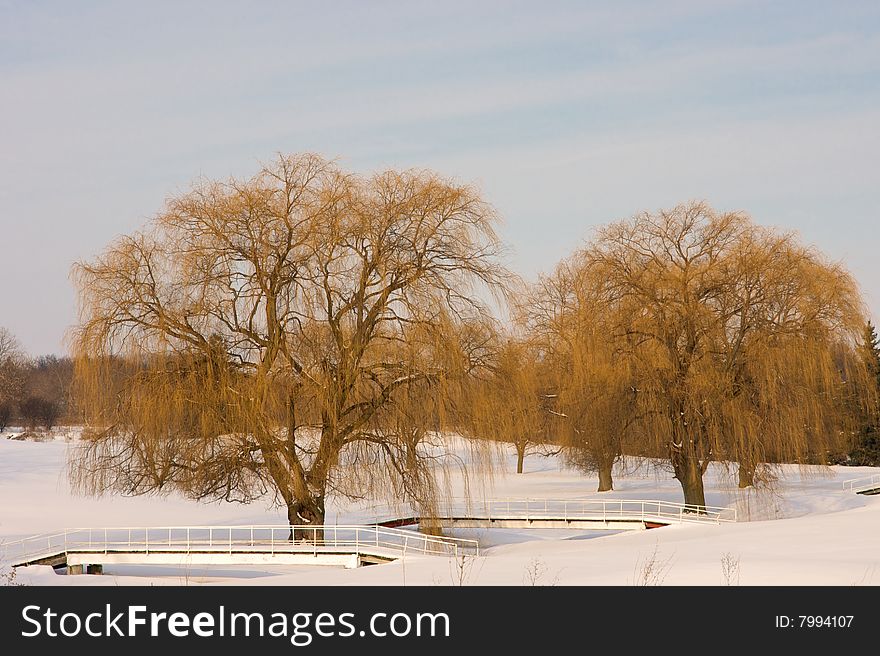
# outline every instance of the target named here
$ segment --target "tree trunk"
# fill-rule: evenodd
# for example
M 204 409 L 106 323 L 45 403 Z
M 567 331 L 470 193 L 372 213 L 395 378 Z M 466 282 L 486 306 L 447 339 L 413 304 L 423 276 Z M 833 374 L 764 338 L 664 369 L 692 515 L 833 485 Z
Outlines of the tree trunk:
M 431 536 L 443 536 L 443 531 L 440 522 L 435 518 L 422 518 L 419 523 L 418 528 L 420 533 Z
M 288 540 L 293 541 L 302 540 L 316 542 L 322 541 L 324 536 L 322 529 L 314 529 L 310 530 L 304 527 L 311 525 L 323 527 L 325 520 L 325 507 L 324 503 L 326 484 L 314 485 L 306 485 L 307 493 L 300 489 L 299 494 L 293 489 L 282 490 L 282 495 L 286 502 L 288 522 L 290 527 L 300 527 L 291 529 Z M 298 464 L 296 448 L 296 413 L 295 396 L 291 395 L 288 400 L 288 440 L 289 458 Z M 280 489 L 286 479 L 283 475 L 273 476 Z M 301 467 L 298 471 L 303 474 Z
M 612 466 L 613 468 L 614 458 L 603 457 L 598 460 L 598 469 L 599 481 L 598 492 L 613 491 Z
M 526 445 L 518 443 L 515 445 L 517 454 L 517 474 L 522 474 L 523 472 L 524 459 L 525 455 Z
M 754 486 L 755 478 L 755 466 L 745 461 L 739 463 L 738 472 L 738 484 L 739 488 L 745 488 Z
M 689 426 L 687 421 L 686 406 L 683 400 L 677 398 L 673 408 L 671 441 L 669 445 L 671 462 L 675 474 L 675 478 L 679 481 L 683 491 L 686 512 L 705 513 L 705 496 L 703 482 L 703 473 L 708 464 L 708 459 L 699 442 L 700 437 L 699 430 L 694 426 Z
M 683 490 L 685 503 L 689 508 L 685 511 L 704 514 L 706 505 L 704 489 L 702 477 L 698 475 L 695 477 L 691 477 L 686 480 L 679 479 Z
M 705 512 L 705 495 L 700 461 L 695 454 L 682 451 L 673 451 L 671 460 L 675 474 L 675 478 L 679 481 L 683 491 L 685 505 L 695 507 L 686 511 L 691 512 Z
M 323 540 L 324 534 L 323 527 L 325 520 L 324 495 L 318 495 L 306 501 L 294 499 L 286 505 L 289 525 L 296 528 L 292 529 L 289 536 L 290 541 L 303 541 L 319 542 Z M 312 529 L 307 526 L 321 527 Z

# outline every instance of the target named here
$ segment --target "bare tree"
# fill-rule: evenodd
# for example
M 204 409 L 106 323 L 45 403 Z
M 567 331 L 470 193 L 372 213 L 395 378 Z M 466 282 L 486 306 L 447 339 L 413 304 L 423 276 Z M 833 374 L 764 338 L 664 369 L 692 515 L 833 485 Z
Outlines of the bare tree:
M 557 572 L 551 580 L 549 577 L 550 571 L 546 562 L 538 556 L 534 557 L 526 564 L 523 576 L 523 585 L 528 585 L 533 587 L 546 585 L 553 586 L 557 585 L 559 581 L 559 572 Z
M 436 424 L 479 350 L 469 326 L 484 321 L 488 313 L 478 289 L 500 290 L 507 275 L 497 260 L 501 248 L 493 231 L 494 213 L 473 190 L 426 172 L 385 172 L 366 179 L 345 173 L 315 155 L 280 157 L 251 180 L 201 183 L 192 192 L 171 200 L 147 231 L 118 239 L 97 261 L 76 265 L 82 318 L 73 340 L 77 363 L 77 395 L 93 434 L 71 466 L 76 483 L 90 492 L 115 489 L 134 494 L 175 487 L 193 496 L 245 501 L 272 490 L 285 507 L 291 524 L 323 524 L 327 494 L 356 497 L 404 491 L 418 501 L 429 497 L 433 478 L 416 466 L 425 459 L 418 443 L 430 417 L 417 406 L 432 397 Z M 123 356 L 134 370 L 111 386 L 108 365 Z
M 25 380 L 24 370 L 25 356 L 21 345 L 12 333 L 5 328 L 0 327 L 0 429 L 4 429 L 12 418 L 15 412 L 16 407 L 22 398 Z
M 24 382 L 22 368 L 25 361 L 24 351 L 15 336 L 5 328 L 0 327 L 0 403 L 5 403 L 11 406 L 19 400 Z
M 633 581 L 633 585 L 646 587 L 651 586 L 662 586 L 673 564 L 673 556 L 661 557 L 659 553 L 659 543 L 655 543 L 652 552 L 643 559 L 637 559 Z
M 645 452 L 667 454 L 686 501 L 697 509 L 705 505 L 703 475 L 712 460 L 739 463 L 741 484 L 750 484 L 759 465 L 768 466 L 781 461 L 822 462 L 852 430 L 851 397 L 866 394 L 866 371 L 857 358 L 839 355 L 853 352 L 864 322 L 863 306 L 855 282 L 846 270 L 799 243 L 793 235 L 779 235 L 755 225 L 742 213 L 719 214 L 703 203 L 691 203 L 654 214 L 643 214 L 601 229 L 594 240 L 563 265 L 575 271 L 581 292 L 612 342 L 613 361 L 636 382 L 629 391 L 626 385 L 610 385 L 608 393 L 632 399 Z M 544 325 L 559 324 L 571 302 L 544 308 Z M 622 397 L 612 407 L 627 407 Z
M 73 373 L 73 360 L 67 356 L 45 355 L 32 359 L 25 368 L 26 380 L 25 385 L 29 394 L 51 400 L 57 405 L 60 414 L 64 414 L 68 406 L 68 399 Z
M 598 474 L 600 492 L 613 490 L 612 467 L 624 453 L 624 443 L 636 432 L 636 383 L 630 362 L 619 353 L 613 338 L 612 312 L 595 295 L 596 284 L 588 278 L 591 271 L 573 258 L 562 263 L 552 275 L 542 277 L 521 306 L 519 316 L 541 347 L 553 394 L 553 403 L 550 412 L 570 463 L 587 472 Z
M 598 473 L 598 492 L 613 490 L 613 466 L 625 453 L 626 444 L 634 442 L 637 429 L 636 418 L 637 384 L 628 362 L 609 349 L 606 336 L 583 330 L 568 353 L 569 359 L 560 370 L 558 410 L 563 419 L 560 423 L 568 461 L 585 471 Z
M 13 408 L 12 404 L 5 400 L 1 400 L 0 403 L 0 431 L 3 431 L 8 426 L 11 419 L 12 418 Z
M 513 444 L 517 457 L 516 473 L 523 473 L 524 458 L 532 447 L 549 442 L 552 419 L 549 388 L 539 360 L 540 354 L 535 345 L 521 338 L 508 337 L 496 348 L 489 363 L 484 369 L 483 376 L 474 380 L 467 402 L 468 412 L 468 428 L 474 437 Z
M 72 363 L 69 358 L 50 355 L 33 359 L 28 357 L 14 335 L 0 326 L 0 429 L 4 428 L 18 415 L 32 427 L 49 424 L 47 429 L 52 427 L 66 408 L 72 370 Z
M 721 555 L 722 585 L 730 586 L 739 585 L 740 579 L 740 556 L 727 552 Z
M 23 352 L 20 344 L 15 336 L 7 329 L 3 327 L 0 327 L 0 361 L 6 360 L 8 358 L 20 358 Z

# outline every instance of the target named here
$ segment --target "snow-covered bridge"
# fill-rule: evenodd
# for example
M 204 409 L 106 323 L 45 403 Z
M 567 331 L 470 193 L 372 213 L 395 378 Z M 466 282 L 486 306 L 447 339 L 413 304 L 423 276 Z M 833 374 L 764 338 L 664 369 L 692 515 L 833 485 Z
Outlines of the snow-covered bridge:
M 689 523 L 719 523 L 736 521 L 736 510 L 728 508 L 693 506 L 663 501 L 616 499 L 506 499 L 483 502 L 454 502 L 445 506 L 438 517 L 427 518 L 411 512 L 376 518 L 371 524 L 354 525 L 294 526 L 282 525 L 137 527 L 80 528 L 33 536 L 3 545 L 0 560 L 13 566 L 44 565 L 67 569 L 68 573 L 101 572 L 106 564 L 182 565 L 255 564 L 294 565 L 309 564 L 351 567 L 391 561 L 409 555 L 440 555 L 450 557 L 479 554 L 479 543 L 474 540 L 426 534 L 401 527 L 424 524 L 449 528 L 540 528 L 634 530 Z M 306 539 L 290 540 L 293 533 Z
M 843 482 L 843 489 L 859 494 L 870 495 L 875 495 L 880 494 L 880 474 L 876 474 L 871 476 L 848 480 Z
M 257 526 L 202 526 L 83 528 L 33 536 L 3 545 L 2 560 L 16 567 L 31 565 L 50 565 L 56 568 L 66 567 L 69 573 L 98 573 L 108 564 L 190 565 L 215 565 L 219 564 L 330 565 L 352 567 L 391 561 L 409 554 L 425 554 L 450 556 L 479 555 L 478 541 L 441 536 L 426 535 L 415 531 L 367 525 L 341 526 L 307 526 L 261 525 Z M 289 540 L 292 530 L 307 537 L 303 540 Z
M 414 512 L 393 514 L 387 511 L 384 516 L 376 514 L 375 523 L 387 527 L 399 527 L 430 521 L 445 528 L 547 528 L 601 530 L 637 530 L 674 524 L 697 523 L 720 523 L 736 521 L 736 510 L 732 508 L 708 506 L 693 506 L 672 502 L 653 500 L 610 499 L 505 499 L 485 501 L 455 501 L 442 507 L 437 518 L 425 518 Z

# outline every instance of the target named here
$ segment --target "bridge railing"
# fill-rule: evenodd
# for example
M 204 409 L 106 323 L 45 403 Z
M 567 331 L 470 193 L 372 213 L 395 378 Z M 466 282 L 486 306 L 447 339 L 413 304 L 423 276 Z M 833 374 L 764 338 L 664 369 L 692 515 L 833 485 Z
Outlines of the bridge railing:
M 561 520 L 594 519 L 606 521 L 617 519 L 645 521 L 658 520 L 667 523 L 713 523 L 734 522 L 738 519 L 735 507 L 699 506 L 656 500 L 608 499 L 494 499 L 485 501 L 477 500 L 454 500 L 438 509 L 438 513 L 446 518 L 513 519 L 556 519 Z M 386 516 L 392 512 L 386 509 Z
M 149 553 L 153 552 L 174 553 L 202 552 L 221 553 L 312 553 L 342 551 L 362 552 L 379 549 L 405 554 L 431 554 L 457 557 L 461 555 L 480 555 L 477 540 L 428 535 L 409 530 L 367 525 L 326 525 L 320 526 L 254 525 L 250 526 L 201 526 L 74 528 L 55 533 L 36 535 L 0 545 L 0 561 L 19 563 L 70 551 Z
M 559 500 L 545 499 L 541 500 L 529 499 L 522 500 L 512 499 L 510 500 L 493 500 L 487 504 L 487 511 L 495 516 L 503 515 L 548 516 L 560 516 L 564 518 L 597 517 L 601 515 L 603 519 L 626 518 L 636 518 L 641 520 L 662 519 L 684 522 L 720 522 L 736 520 L 736 509 L 711 506 L 697 506 L 657 500 L 601 499 L 571 499 Z
M 875 475 L 843 481 L 842 485 L 843 489 L 852 492 L 859 490 L 868 490 L 876 487 L 880 487 L 880 474 L 875 474 Z

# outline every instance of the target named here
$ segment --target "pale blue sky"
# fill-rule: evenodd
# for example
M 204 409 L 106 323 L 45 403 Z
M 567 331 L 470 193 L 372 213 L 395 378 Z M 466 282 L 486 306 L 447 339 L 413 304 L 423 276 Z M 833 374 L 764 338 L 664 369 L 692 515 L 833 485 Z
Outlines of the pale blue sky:
M 529 279 L 550 268 L 602 223 L 699 197 L 724 210 L 745 209 L 757 222 L 795 231 L 855 272 L 876 318 L 880 312 L 880 240 L 877 236 L 880 195 L 880 2 L 414 2 L 45 2 L 0 0 L 0 324 L 12 330 L 32 353 L 62 352 L 62 335 L 75 320 L 75 296 L 67 276 L 73 260 L 95 256 L 114 236 L 136 229 L 195 178 L 252 174 L 276 152 L 316 151 L 362 173 L 385 167 L 427 167 L 478 186 L 503 217 L 502 235 L 512 248 L 510 265 Z

